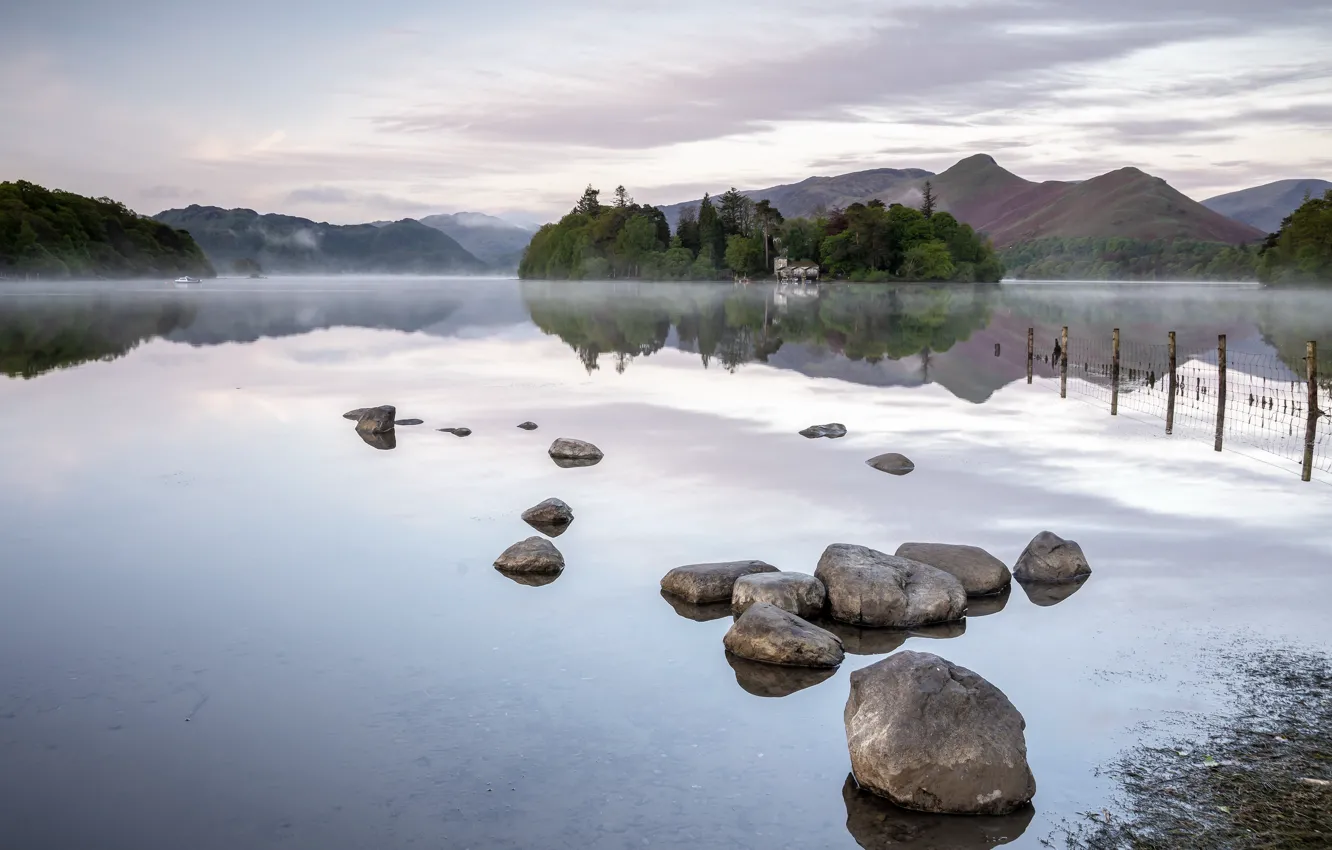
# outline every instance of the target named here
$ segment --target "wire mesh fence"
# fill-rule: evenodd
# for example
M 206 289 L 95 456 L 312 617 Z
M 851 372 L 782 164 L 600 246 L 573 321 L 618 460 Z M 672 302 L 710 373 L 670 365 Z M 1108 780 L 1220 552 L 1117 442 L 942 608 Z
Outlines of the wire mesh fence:
M 1167 434 L 1212 441 L 1216 449 L 1253 449 L 1271 456 L 1309 480 L 1313 472 L 1332 473 L 1332 376 L 1332 362 L 1316 363 L 1312 382 L 1306 358 L 1284 358 L 1276 354 L 1227 350 L 1224 336 L 1213 349 L 1177 350 L 1172 337 L 1164 342 L 1118 339 L 1118 332 L 1106 338 L 1070 338 L 1049 355 L 1037 355 L 1034 359 L 1060 378 L 1061 392 L 1106 405 L 1112 413 L 1159 420 Z

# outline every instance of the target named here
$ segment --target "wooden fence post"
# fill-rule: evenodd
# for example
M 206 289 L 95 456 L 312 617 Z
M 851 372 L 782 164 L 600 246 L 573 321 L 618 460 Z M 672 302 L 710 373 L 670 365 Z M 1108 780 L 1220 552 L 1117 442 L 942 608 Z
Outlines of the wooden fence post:
M 1218 383 L 1216 429 L 1214 445 L 1214 451 L 1222 452 L 1223 445 L 1225 418 L 1225 409 L 1228 383 L 1227 378 L 1227 341 L 1225 333 L 1218 336 Z
M 1060 362 L 1061 384 L 1060 390 L 1061 398 L 1067 398 L 1067 382 L 1068 348 L 1069 337 L 1068 326 L 1063 326 L 1061 334 L 1061 351 Z
M 1027 337 L 1027 349 L 1026 372 L 1027 383 L 1031 384 L 1033 380 L 1034 337 L 1034 328 L 1029 327 Z
M 1317 424 L 1320 413 L 1318 406 L 1317 371 L 1317 353 L 1316 342 L 1310 340 L 1306 346 L 1306 371 L 1308 386 L 1308 396 L 1305 443 L 1302 470 L 1302 481 L 1310 481 L 1312 477 L 1313 462 Z
M 1169 380 L 1166 425 L 1166 432 L 1168 436 L 1173 433 L 1173 426 L 1176 396 L 1178 391 L 1177 376 L 1176 333 L 1172 330 L 1169 334 L 1168 352 Z
M 1112 385 L 1111 416 L 1117 416 L 1120 378 L 1120 328 L 1114 328 L 1112 338 Z

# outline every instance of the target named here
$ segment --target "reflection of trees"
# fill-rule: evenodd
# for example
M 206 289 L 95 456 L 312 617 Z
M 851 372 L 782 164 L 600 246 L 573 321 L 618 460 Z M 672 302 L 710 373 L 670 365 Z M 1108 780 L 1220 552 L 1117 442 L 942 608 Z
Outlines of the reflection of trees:
M 824 346 L 850 359 L 877 362 L 946 351 L 989 321 L 991 296 L 985 287 L 953 287 L 949 288 L 854 285 L 824 287 L 807 296 L 785 299 L 774 288 L 655 284 L 635 288 L 582 286 L 574 290 L 534 285 L 523 292 L 533 321 L 546 333 L 556 335 L 573 348 L 589 371 L 597 368 L 600 354 L 615 354 L 620 372 L 632 358 L 660 351 L 674 327 L 680 350 L 698 353 L 705 366 L 718 359 L 729 372 L 748 362 L 764 362 L 786 342 Z
M 88 299 L 63 299 L 25 304 L 21 308 L 0 310 L 0 371 L 10 377 L 34 378 L 46 372 L 100 360 L 112 360 L 125 355 L 143 341 L 165 335 L 191 323 L 196 309 L 189 304 L 171 300 L 131 300 L 100 297 Z

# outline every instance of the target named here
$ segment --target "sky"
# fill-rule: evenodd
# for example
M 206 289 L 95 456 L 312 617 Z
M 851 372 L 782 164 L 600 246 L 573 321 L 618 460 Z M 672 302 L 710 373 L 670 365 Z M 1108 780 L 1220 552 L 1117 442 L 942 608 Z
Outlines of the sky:
M 1323 0 L 940 0 L 686 0 L 642 5 L 600 0 L 457 2 L 453 0 L 234 0 L 224 5 L 154 0 L 0 0 L 0 180 L 23 179 L 88 195 L 115 197 L 143 214 L 194 203 L 286 213 L 341 224 L 469 210 L 540 223 L 566 212 L 589 182 L 607 192 L 622 183 L 638 201 L 665 205 L 729 187 L 756 188 L 876 167 L 944 169 L 962 157 L 982 151 L 1028 179 L 1082 179 L 1130 164 L 1154 173 L 1196 199 L 1284 178 L 1332 177 L 1332 5 Z

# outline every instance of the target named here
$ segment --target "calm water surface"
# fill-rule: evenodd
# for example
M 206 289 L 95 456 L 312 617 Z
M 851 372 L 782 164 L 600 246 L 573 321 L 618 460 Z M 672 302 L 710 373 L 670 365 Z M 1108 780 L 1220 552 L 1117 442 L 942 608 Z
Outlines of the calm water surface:
M 1209 710 L 1221 698 L 1200 671 L 1210 645 L 1237 640 L 1328 648 L 1332 490 L 1321 466 L 1306 484 L 1291 458 L 1165 431 L 1148 412 L 1112 417 L 1095 391 L 1060 396 L 1049 364 L 1025 383 L 1025 329 L 1035 326 L 1042 356 L 1063 324 L 1077 340 L 1107 340 L 1112 327 L 1146 346 L 1177 330 L 1182 354 L 1208 351 L 1225 332 L 1232 350 L 1294 375 L 1308 338 L 1332 343 L 1332 298 L 1234 288 L 997 287 L 947 290 L 824 289 L 812 295 L 750 287 L 536 284 L 507 281 L 265 281 L 178 292 L 155 286 L 8 288 L 0 296 L 0 600 L 0 845 L 18 848 L 677 848 L 1034 847 L 1064 818 L 1103 805 L 1114 790 L 1093 770 L 1135 739 L 1134 726 L 1182 710 Z M 891 551 L 908 539 L 979 544 L 1010 563 L 1043 528 L 1080 541 L 1096 573 L 1071 597 L 1030 599 L 1017 585 L 1000 609 L 933 634 L 842 632 L 852 656 L 826 680 L 729 664 L 720 643 L 730 619 L 670 605 L 657 591 L 661 574 L 682 563 L 751 558 L 810 573 L 827 544 L 846 541 Z M 902 646 L 938 653 L 989 678 L 1023 711 L 1038 790 L 1033 813 L 1000 824 L 912 817 L 850 792 L 842 715 L 849 673 Z M 578 518 L 557 542 L 569 566 L 556 582 L 535 588 L 510 581 L 489 566 L 503 548 L 532 534 L 519 512 L 552 495 L 571 503 Z M 366 445 L 342 412 L 383 402 L 427 424 L 398 428 L 392 451 Z M 545 454 L 557 435 L 595 441 L 607 458 L 590 469 L 558 469 Z M 909 454 L 918 470 L 902 479 L 872 471 L 863 460 L 889 450 Z M 851 430 L 843 440 L 803 440 L 799 428 L 836 420 Z M 464 440 L 434 430 L 452 425 L 474 429 Z

